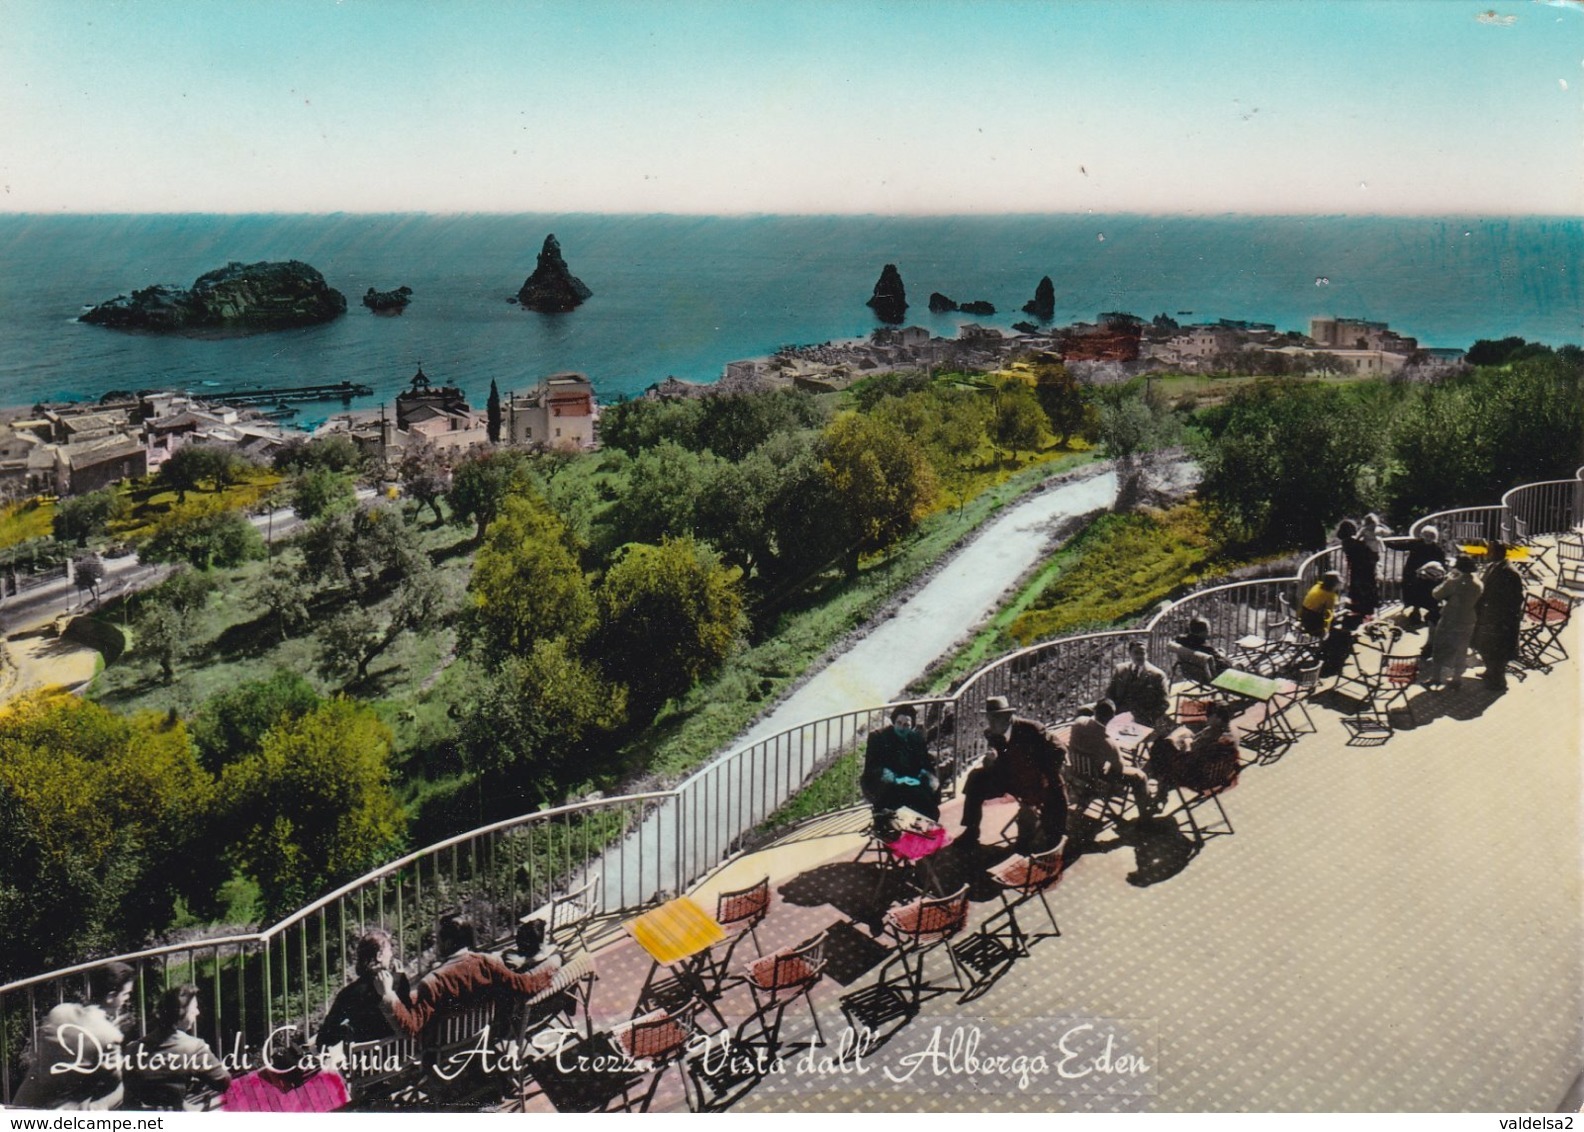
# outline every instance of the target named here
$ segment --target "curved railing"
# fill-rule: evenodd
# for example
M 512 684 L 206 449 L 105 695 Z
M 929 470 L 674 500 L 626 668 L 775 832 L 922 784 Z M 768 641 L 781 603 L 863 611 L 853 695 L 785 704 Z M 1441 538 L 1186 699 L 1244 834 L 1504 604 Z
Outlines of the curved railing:
M 142 1024 L 159 989 L 174 982 L 197 982 L 211 996 L 203 1027 L 217 1049 L 257 1048 L 282 1025 L 309 1029 L 350 974 L 352 940 L 374 925 L 392 932 L 399 954 L 413 958 L 440 908 L 465 909 L 488 939 L 506 936 L 520 916 L 595 873 L 602 878 L 602 911 L 612 914 L 641 907 L 663 894 L 684 891 L 740 848 L 743 836 L 762 824 L 818 773 L 887 720 L 892 705 L 879 705 L 805 723 L 739 748 L 694 773 L 673 790 L 586 801 L 493 823 L 416 851 L 371 872 L 260 931 L 166 945 L 114 957 L 139 971 L 134 1007 Z M 1280 611 L 1282 595 L 1292 602 L 1325 570 L 1343 568 L 1333 545 L 1303 559 L 1294 575 L 1215 585 L 1168 603 L 1140 627 L 1057 639 L 1014 651 L 977 670 L 949 697 L 917 701 L 931 748 L 944 767 L 960 771 L 982 754 L 985 698 L 1001 694 L 1032 717 L 1063 719 L 1102 695 L 1124 641 L 1142 638 L 1157 663 L 1191 618 L 1204 617 L 1219 641 L 1260 633 Z M 1506 492 L 1500 505 L 1446 510 L 1415 521 L 1409 535 L 1434 522 L 1447 541 L 1563 533 L 1584 520 L 1583 467 L 1570 479 L 1522 485 Z M 19 1054 L 49 1007 L 83 991 L 87 972 L 112 960 L 106 957 L 0 986 L 0 1100 L 8 1101 L 18 1084 Z M 1396 541 L 1381 562 L 1381 599 L 1397 598 L 1403 540 Z

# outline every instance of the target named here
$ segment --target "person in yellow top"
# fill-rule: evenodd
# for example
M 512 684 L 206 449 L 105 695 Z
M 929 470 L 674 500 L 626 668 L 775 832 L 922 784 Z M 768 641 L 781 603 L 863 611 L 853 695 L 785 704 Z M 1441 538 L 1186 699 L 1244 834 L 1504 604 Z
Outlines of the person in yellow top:
M 1323 637 L 1329 630 L 1334 612 L 1338 604 L 1342 580 L 1339 572 L 1327 571 L 1310 589 L 1302 601 L 1299 617 L 1300 626 L 1304 632 L 1316 637 Z

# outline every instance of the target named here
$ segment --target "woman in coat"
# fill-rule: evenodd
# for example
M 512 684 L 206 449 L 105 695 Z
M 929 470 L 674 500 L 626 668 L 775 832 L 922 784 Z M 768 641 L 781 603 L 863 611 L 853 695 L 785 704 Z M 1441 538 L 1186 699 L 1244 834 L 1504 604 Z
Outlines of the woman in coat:
M 1477 621 L 1477 606 L 1483 590 L 1482 583 L 1476 575 L 1472 559 L 1465 554 L 1456 559 L 1452 572 L 1432 590 L 1432 597 L 1442 604 L 1439 619 L 1431 630 L 1431 684 L 1446 682 L 1454 689 L 1458 688 L 1467 662 L 1468 652 Z

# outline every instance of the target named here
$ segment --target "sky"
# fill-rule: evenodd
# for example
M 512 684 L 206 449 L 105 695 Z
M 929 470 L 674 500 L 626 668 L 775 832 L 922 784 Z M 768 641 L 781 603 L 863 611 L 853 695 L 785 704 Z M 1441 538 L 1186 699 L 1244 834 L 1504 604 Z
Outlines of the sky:
M 0 0 L 0 212 L 256 212 L 987 213 L 1584 214 L 1584 2 L 1570 0 L 1480 0 L 1096 0 L 724 0 L 720 3 L 478 0 Z

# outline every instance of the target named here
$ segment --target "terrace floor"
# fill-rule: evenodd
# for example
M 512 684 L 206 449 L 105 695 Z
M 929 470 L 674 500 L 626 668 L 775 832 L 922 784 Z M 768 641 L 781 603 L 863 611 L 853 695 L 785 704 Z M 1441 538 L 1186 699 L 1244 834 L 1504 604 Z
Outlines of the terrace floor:
M 886 954 L 875 940 L 874 867 L 853 863 L 864 840 L 837 819 L 730 863 L 692 894 L 711 911 L 716 893 L 770 876 L 775 902 L 759 934 L 766 952 L 829 928 L 830 965 L 813 998 L 828 1045 L 809 1058 L 793 1051 L 730 1104 L 733 1111 L 1240 1111 L 1555 1110 L 1584 1066 L 1579 669 L 1571 659 L 1494 697 L 1472 678 L 1458 690 L 1415 690 L 1416 725 L 1399 712 L 1397 733 L 1381 747 L 1350 746 L 1340 719 L 1349 702 L 1322 694 L 1310 709 L 1318 728 L 1269 764 L 1250 767 L 1223 800 L 1237 833 L 1194 846 L 1172 821 L 1133 822 L 1075 859 L 1049 897 L 1063 934 L 1041 941 L 971 1002 L 954 992 L 925 1000 L 915 1016 L 878 1046 L 853 1050 L 839 998 L 874 983 Z M 598 952 L 592 1014 L 603 1029 L 628 1017 L 650 961 L 624 934 Z M 982 872 L 996 857 L 988 848 L 975 859 L 950 847 L 942 853 L 942 883 L 973 882 L 970 930 L 1000 906 Z M 681 1074 L 672 1067 L 661 1082 L 654 1109 L 684 1108 Z M 746 988 L 733 988 L 718 1004 L 732 1026 L 751 1012 Z M 812 1033 L 801 1003 L 787 1013 L 787 1038 Z M 1036 901 L 1019 915 L 1026 928 L 1046 923 Z M 1006 819 L 990 808 L 983 823 L 988 840 Z M 942 815 L 953 835 L 961 827 L 957 802 Z M 945 955 L 934 953 L 931 974 L 947 974 Z M 1576 624 L 1566 638 L 1575 656 L 1581 644 Z M 549 1108 L 543 1096 L 528 1099 L 529 1111 Z M 745 941 L 736 965 L 753 956 Z

